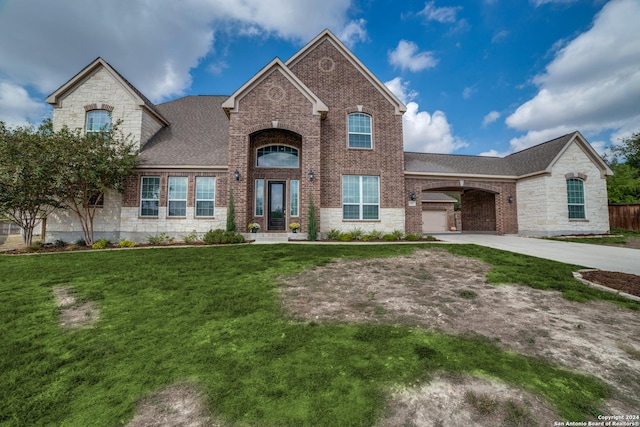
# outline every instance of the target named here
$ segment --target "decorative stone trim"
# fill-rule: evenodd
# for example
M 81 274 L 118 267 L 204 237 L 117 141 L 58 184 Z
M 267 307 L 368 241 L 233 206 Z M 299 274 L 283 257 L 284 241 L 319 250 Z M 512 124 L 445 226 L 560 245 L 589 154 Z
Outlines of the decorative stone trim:
M 329 57 L 322 57 L 318 62 L 318 66 L 321 71 L 326 72 L 330 72 L 334 70 L 335 68 L 335 63 L 333 59 Z
M 111 112 L 113 111 L 114 107 L 111 105 L 104 103 L 95 103 L 91 104 L 88 104 L 84 106 L 84 108 L 86 112 L 94 110 L 105 110 Z
M 569 180 L 570 179 L 579 179 L 583 181 L 586 181 L 587 179 L 587 175 L 583 173 L 578 172 L 577 174 L 572 172 L 565 174 L 565 179 Z

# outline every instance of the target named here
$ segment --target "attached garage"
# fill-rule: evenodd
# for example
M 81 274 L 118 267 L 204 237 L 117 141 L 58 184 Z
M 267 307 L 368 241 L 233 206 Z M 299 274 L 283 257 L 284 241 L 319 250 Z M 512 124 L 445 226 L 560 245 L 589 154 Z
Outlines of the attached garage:
M 443 193 L 431 192 L 422 192 L 422 229 L 423 233 L 440 233 L 449 231 L 454 224 L 454 220 L 453 216 L 454 210 L 454 203 L 458 200 Z
M 443 209 L 439 209 L 437 210 L 422 210 L 422 231 L 426 233 L 432 233 L 437 232 L 439 233 L 448 231 L 447 222 L 447 210 Z

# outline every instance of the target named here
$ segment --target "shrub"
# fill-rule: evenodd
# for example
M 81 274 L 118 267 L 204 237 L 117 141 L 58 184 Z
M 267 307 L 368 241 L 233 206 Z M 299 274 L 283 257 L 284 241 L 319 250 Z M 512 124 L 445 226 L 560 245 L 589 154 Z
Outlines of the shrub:
M 375 229 L 368 233 L 368 235 L 370 238 L 370 240 L 379 240 L 382 238 L 383 234 L 382 232 Z
M 348 242 L 353 240 L 353 237 L 351 233 L 340 233 L 338 237 L 338 240 L 344 242 Z
M 31 252 L 36 252 L 43 248 L 44 244 L 42 241 L 33 241 L 27 248 L 28 251 Z
M 397 240 L 401 240 L 403 239 L 405 235 L 403 231 L 401 230 L 395 229 L 391 234 L 395 236 Z
M 53 246 L 61 248 L 62 247 L 66 247 L 68 243 L 61 239 L 56 239 Z
M 147 239 L 149 243 L 155 245 L 159 245 L 168 243 L 172 243 L 174 240 L 174 238 L 169 236 L 166 232 L 163 232 L 158 235 L 152 236 L 151 235 L 147 237 Z
M 404 236 L 405 240 L 410 241 L 418 241 L 421 239 L 422 235 L 419 233 L 415 233 L 413 234 L 408 234 Z
M 366 242 L 374 240 L 371 236 L 370 234 L 367 234 L 361 237 L 361 241 L 365 241 Z
M 198 239 L 197 233 L 194 229 L 192 232 L 184 236 L 183 241 L 186 243 L 192 243 L 197 241 Z
M 327 238 L 330 240 L 338 240 L 338 238 L 341 233 L 342 232 L 338 229 L 332 229 L 327 232 Z
M 438 239 L 433 236 L 429 235 L 425 237 L 424 236 L 424 240 L 429 241 L 438 241 L 436 240 Z
M 312 194 L 310 192 L 309 197 L 308 223 L 307 230 L 307 240 L 312 241 L 316 241 L 318 237 L 318 227 L 314 202 Z
M 131 247 L 136 247 L 138 243 L 124 239 L 119 242 L 119 246 L 122 248 Z
M 105 238 L 104 238 L 95 242 L 92 246 L 93 249 L 102 249 L 106 248 L 109 244 L 109 241 Z
M 82 238 L 81 238 L 77 240 L 73 243 L 77 246 L 87 246 L 86 241 Z
M 361 240 L 364 234 L 364 232 L 361 228 L 357 227 L 353 229 L 350 232 L 351 235 L 354 240 Z
M 382 236 L 382 240 L 387 241 L 397 241 L 398 239 L 398 237 L 396 235 L 392 234 L 385 234 Z
M 233 232 L 220 229 L 210 230 L 203 236 L 203 242 L 208 245 L 217 244 L 244 243 L 244 238 L 241 234 Z

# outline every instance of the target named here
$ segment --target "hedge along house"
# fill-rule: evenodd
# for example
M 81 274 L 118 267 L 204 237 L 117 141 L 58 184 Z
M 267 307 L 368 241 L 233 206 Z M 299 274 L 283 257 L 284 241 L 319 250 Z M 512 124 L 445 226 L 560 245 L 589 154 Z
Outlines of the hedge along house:
M 146 240 L 148 236 L 164 232 L 179 239 L 194 230 L 198 233 L 225 227 L 229 197 L 233 194 L 236 222 L 242 232 L 249 222 L 259 223 L 263 232 L 286 233 L 291 222 L 300 223 L 302 234 L 307 230 L 309 203 L 314 202 L 321 232 L 333 229 L 420 232 L 431 227 L 423 221 L 421 193 L 430 191 L 461 193 L 462 230 L 545 235 L 573 232 L 594 233 L 608 230 L 605 175 L 612 173 L 579 133 L 574 133 L 502 159 L 403 152 L 402 117 L 406 107 L 329 31 L 324 31 L 286 62 L 276 58 L 230 96 L 190 96 L 155 105 L 105 61 L 99 57 L 46 99 L 54 108 L 54 127 L 84 128 L 88 133 L 121 119 L 121 129 L 140 142 L 138 174 L 127 182 L 124 195 L 109 193 L 95 221 L 96 238 Z M 48 239 L 74 240 L 80 237 L 80 226 L 71 214 L 60 210 L 48 219 Z

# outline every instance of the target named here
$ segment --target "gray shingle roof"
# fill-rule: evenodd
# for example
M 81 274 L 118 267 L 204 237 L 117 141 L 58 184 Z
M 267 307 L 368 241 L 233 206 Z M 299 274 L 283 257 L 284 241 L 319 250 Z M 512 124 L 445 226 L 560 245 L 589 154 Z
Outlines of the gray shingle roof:
M 168 121 L 170 125 L 163 128 L 142 147 L 139 158 L 141 166 L 226 166 L 228 162 L 228 151 L 229 121 L 221 105 L 229 96 L 188 96 L 155 106 Z
M 423 192 L 421 198 L 422 202 L 447 202 L 454 203 L 458 201 L 456 199 L 444 193 L 432 192 Z
M 493 157 L 405 152 L 405 170 L 412 172 L 464 174 L 503 176 L 521 176 L 544 171 L 550 166 L 552 162 L 565 146 L 574 136 L 576 132 L 563 136 L 512 154 L 503 158 Z

